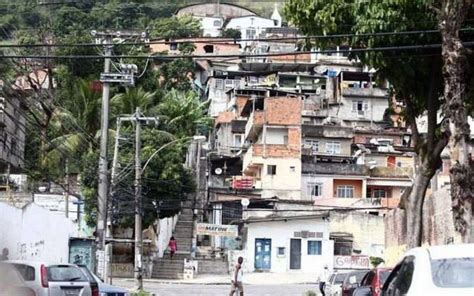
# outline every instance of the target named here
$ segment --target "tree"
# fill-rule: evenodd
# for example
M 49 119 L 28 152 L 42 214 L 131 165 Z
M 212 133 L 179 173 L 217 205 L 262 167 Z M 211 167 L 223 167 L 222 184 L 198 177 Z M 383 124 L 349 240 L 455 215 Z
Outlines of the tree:
M 230 28 L 222 31 L 222 37 L 227 38 L 237 39 L 241 39 L 241 31 L 237 29 Z
M 170 39 L 187 38 L 192 38 L 201 36 L 201 26 L 199 21 L 190 16 L 184 16 L 182 17 L 172 17 L 168 18 L 160 19 L 156 21 L 151 32 L 151 36 L 154 38 Z
M 449 127 L 450 137 L 449 144 L 451 165 L 450 174 L 455 226 L 456 230 L 461 234 L 465 243 L 469 242 L 471 235 L 474 195 L 474 161 L 469 157 L 467 144 L 470 136 L 470 128 L 468 122 L 468 108 L 466 88 L 466 67 L 467 61 L 466 52 L 459 34 L 473 1 L 468 0 L 443 0 L 437 11 L 439 15 L 439 27 L 441 31 L 445 104 L 443 106 L 443 113 L 449 120 Z
M 427 50 L 414 50 L 409 52 L 400 51 L 370 52 L 354 54 L 352 58 L 358 58 L 364 63 L 377 69 L 380 76 L 389 80 L 397 97 L 405 102 L 407 106 L 405 117 L 412 130 L 413 144 L 417 153 L 417 166 L 413 187 L 405 193 L 401 206 L 406 210 L 408 246 L 412 247 L 422 245 L 422 229 L 423 205 L 428 184 L 441 163 L 440 155 L 449 140 L 449 133 L 445 126 L 445 122 L 437 123 L 438 110 L 442 103 L 441 92 L 442 81 L 441 70 L 442 61 L 438 52 Z M 360 34 L 376 32 L 391 32 L 430 29 L 436 29 L 438 17 L 427 1 L 350 1 L 336 0 L 332 1 L 290 0 L 285 7 L 285 13 L 288 19 L 296 25 L 306 34 L 328 34 L 347 33 Z M 312 46 L 329 46 L 338 43 L 360 48 L 396 45 L 413 45 L 439 42 L 439 35 L 433 34 L 419 36 L 389 35 L 381 37 L 358 37 L 319 43 Z M 427 114 L 428 122 L 428 131 L 426 135 L 419 135 L 415 119 L 423 114 Z

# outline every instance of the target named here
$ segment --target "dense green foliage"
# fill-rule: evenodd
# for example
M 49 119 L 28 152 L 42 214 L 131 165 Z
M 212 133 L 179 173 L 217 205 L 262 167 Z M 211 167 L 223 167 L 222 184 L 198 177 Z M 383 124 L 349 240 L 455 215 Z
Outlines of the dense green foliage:
M 81 183 L 80 194 L 85 200 L 86 221 L 91 226 L 95 225 L 97 205 L 98 154 L 102 90 L 98 80 L 103 67 L 103 60 L 66 59 L 47 61 L 43 60 L 22 62 L 18 60 L 0 62 L 0 79 L 7 83 L 0 93 L 8 99 L 15 97 L 25 105 L 26 129 L 25 165 L 33 190 L 37 183 L 53 182 L 63 185 L 66 163 L 71 174 L 79 174 Z M 143 174 L 143 203 L 145 223 L 149 223 L 158 216 L 166 216 L 176 213 L 179 202 L 185 195 L 194 191 L 195 186 L 191 172 L 183 166 L 186 149 L 192 136 L 207 129 L 209 122 L 205 114 L 207 106 L 193 89 L 193 78 L 194 62 L 190 59 L 181 59 L 159 64 L 143 59 L 112 60 L 114 72 L 119 63 L 135 63 L 139 70 L 135 88 L 112 85 L 110 105 L 109 156 L 112 160 L 116 118 L 123 114 L 132 114 L 138 106 L 146 116 L 158 116 L 160 120 L 158 126 L 144 126 L 142 137 L 142 160 L 143 164 L 158 149 L 170 142 L 174 143 L 161 150 L 148 165 Z M 13 3 L 7 0 L 0 0 L 0 42 L 27 44 L 52 42 L 64 44 L 93 43 L 95 39 L 90 35 L 91 30 L 112 29 L 125 29 L 148 30 L 152 37 L 163 38 L 197 37 L 201 32 L 198 22 L 190 18 L 176 18 L 171 16 L 183 1 L 111 1 L 87 0 L 61 4 L 46 4 L 59 1 L 40 1 L 20 0 Z M 120 151 L 119 162 L 119 183 L 113 191 L 113 218 L 116 223 L 125 226 L 133 224 L 133 197 L 134 127 L 128 123 L 122 126 Z M 55 87 L 33 89 L 27 93 L 20 93 L 10 86 L 16 78 L 40 69 L 44 69 L 52 75 Z M 102 53 L 103 47 L 74 47 L 12 49 L 5 52 L 11 54 L 72 55 L 96 55 Z M 149 55 L 149 49 L 144 46 L 114 46 L 114 54 Z M 189 44 L 181 44 L 179 49 L 184 53 L 192 53 L 194 47 Z

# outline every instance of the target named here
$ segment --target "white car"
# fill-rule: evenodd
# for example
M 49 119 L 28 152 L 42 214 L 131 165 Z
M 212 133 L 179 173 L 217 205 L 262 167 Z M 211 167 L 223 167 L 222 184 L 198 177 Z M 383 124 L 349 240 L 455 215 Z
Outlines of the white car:
M 347 275 L 347 273 L 338 273 L 336 272 L 331 275 L 329 279 L 326 283 L 324 289 L 325 295 L 330 296 L 341 296 L 342 294 L 342 285 Z
M 35 291 L 36 296 L 99 296 L 99 292 L 97 288 L 93 290 L 87 276 L 75 265 L 71 264 L 21 261 L 12 260 L 6 262 L 12 265 L 18 270 L 27 286 Z
M 382 296 L 392 296 L 399 295 L 414 296 L 423 295 L 446 296 L 453 296 L 474 295 L 474 244 L 460 244 L 458 245 L 433 246 L 426 248 L 417 248 L 410 250 L 406 253 L 401 261 L 392 271 L 384 285 L 382 292 Z

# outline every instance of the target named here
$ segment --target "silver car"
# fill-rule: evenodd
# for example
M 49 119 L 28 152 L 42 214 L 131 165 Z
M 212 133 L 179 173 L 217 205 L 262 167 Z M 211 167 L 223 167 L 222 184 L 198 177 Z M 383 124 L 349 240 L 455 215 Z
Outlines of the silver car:
M 22 276 L 27 286 L 34 290 L 37 296 L 98 296 L 98 290 L 92 291 L 90 283 L 86 276 L 76 265 L 70 264 L 58 264 L 42 262 L 16 261 L 7 261 L 17 269 Z

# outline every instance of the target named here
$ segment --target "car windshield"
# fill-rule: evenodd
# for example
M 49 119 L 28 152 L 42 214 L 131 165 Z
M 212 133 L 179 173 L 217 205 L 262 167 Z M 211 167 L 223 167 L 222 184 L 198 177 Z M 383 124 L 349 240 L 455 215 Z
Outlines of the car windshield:
M 474 270 L 474 258 L 473 257 L 469 258 L 460 258 L 444 259 L 432 260 L 431 263 L 432 278 L 435 285 L 442 288 L 470 288 L 474 287 L 474 282 L 473 278 Z
M 386 270 L 388 271 L 382 271 L 379 273 L 380 277 L 380 286 L 383 286 L 389 276 L 391 272 L 392 271 Z
M 335 284 L 342 284 L 344 280 L 347 275 L 348 274 L 342 273 L 341 274 L 337 274 L 334 281 Z
M 88 282 L 88 280 L 81 270 L 78 268 L 73 266 L 67 265 L 57 265 L 53 266 L 49 266 L 47 269 L 48 276 L 48 280 L 53 282 L 74 281 L 84 282 Z

